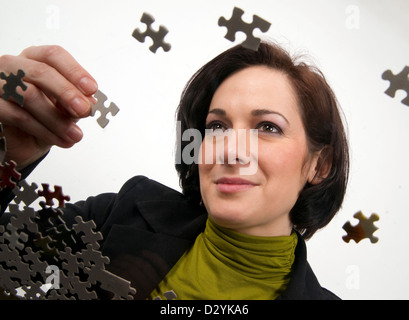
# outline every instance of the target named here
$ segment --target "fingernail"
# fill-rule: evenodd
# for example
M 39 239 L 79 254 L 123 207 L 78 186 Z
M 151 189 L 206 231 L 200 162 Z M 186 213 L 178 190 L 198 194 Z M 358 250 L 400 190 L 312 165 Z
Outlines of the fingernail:
M 84 94 L 89 95 L 93 94 L 97 91 L 98 87 L 95 81 L 88 77 L 83 77 L 79 82 L 80 89 L 82 90 Z
M 75 116 L 80 117 L 84 116 L 85 114 L 89 113 L 91 107 L 90 102 L 84 99 L 77 97 L 72 101 L 71 108 L 72 110 L 75 114 Z
M 71 140 L 75 142 L 79 142 L 82 138 L 83 137 L 83 133 L 81 129 L 77 126 L 76 125 L 72 125 L 70 129 L 68 130 L 67 135 Z

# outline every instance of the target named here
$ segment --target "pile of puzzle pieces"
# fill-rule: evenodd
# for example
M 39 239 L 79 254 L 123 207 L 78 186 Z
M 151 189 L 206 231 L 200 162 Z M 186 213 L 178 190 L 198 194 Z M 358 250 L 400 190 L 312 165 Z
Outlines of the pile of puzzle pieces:
M 10 222 L 5 226 L 0 226 L 0 286 L 3 297 L 14 297 L 22 299 L 57 299 L 64 300 L 79 299 L 84 300 L 105 298 L 109 297 L 113 299 L 133 299 L 136 290 L 131 287 L 130 282 L 111 273 L 105 268 L 109 263 L 109 258 L 102 255 L 99 249 L 103 234 L 95 231 L 95 223 L 91 220 L 86 222 L 79 216 L 75 218 L 76 223 L 70 227 L 65 223 L 62 209 L 69 197 L 63 194 L 61 188 L 55 186 L 54 191 L 50 191 L 47 184 L 43 184 L 43 190 L 37 191 L 37 185 L 33 183 L 29 185 L 24 179 L 13 191 L 17 195 L 8 208 L 11 215 Z M 44 289 L 45 282 L 47 276 L 46 271 L 51 266 L 60 269 L 58 288 L 53 287 Z M 46 200 L 40 202 L 42 210 L 37 211 L 29 206 L 41 196 Z M 58 207 L 54 207 L 53 199 L 58 200 Z

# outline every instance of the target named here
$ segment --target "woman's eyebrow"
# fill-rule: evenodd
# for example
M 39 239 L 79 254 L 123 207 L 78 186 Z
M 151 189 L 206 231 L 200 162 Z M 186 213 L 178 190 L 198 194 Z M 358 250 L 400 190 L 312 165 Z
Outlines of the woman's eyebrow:
M 263 116 L 264 115 L 268 115 L 272 114 L 277 115 L 283 118 L 288 125 L 289 123 L 289 122 L 286 117 L 282 114 L 276 111 L 271 110 L 267 109 L 254 109 L 256 110 L 252 110 L 251 115 L 255 117 Z M 225 117 L 227 114 L 225 110 L 218 108 L 216 108 L 211 110 L 207 113 L 212 114 L 214 114 Z
M 277 115 L 281 117 L 285 120 L 288 125 L 289 123 L 289 122 L 286 117 L 282 114 L 276 111 L 271 110 L 267 109 L 255 109 L 257 110 L 253 110 L 251 113 L 252 116 L 261 116 L 266 115 L 273 114 Z
M 226 116 L 226 111 L 222 109 L 218 108 L 216 108 L 211 110 L 207 113 L 212 114 L 214 114 L 222 116 Z

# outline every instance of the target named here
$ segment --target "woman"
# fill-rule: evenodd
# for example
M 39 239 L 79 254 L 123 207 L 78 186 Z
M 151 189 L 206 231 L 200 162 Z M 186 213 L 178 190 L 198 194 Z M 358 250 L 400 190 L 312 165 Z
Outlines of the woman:
M 203 139 L 197 161 L 176 163 L 183 195 L 145 177 L 134 177 L 125 184 L 118 194 L 103 194 L 66 207 L 64 217 L 69 225 L 77 214 L 94 221 L 104 236 L 102 252 L 112 260 L 108 267 L 111 271 L 131 281 L 138 299 L 164 299 L 170 295 L 179 299 L 337 299 L 335 295 L 320 286 L 306 259 L 305 240 L 329 223 L 342 204 L 348 177 L 348 147 L 335 96 L 319 70 L 294 60 L 276 44 L 262 43 L 257 52 L 238 46 L 226 51 L 201 68 L 191 79 L 183 92 L 177 115 L 181 132 L 191 129 L 199 130 Z M 7 159 L 15 159 L 25 178 L 53 145 L 69 147 L 81 140 L 82 134 L 75 122 L 79 118 L 88 116 L 93 93 L 97 90 L 96 81 L 63 49 L 52 46 L 26 49 L 19 57 L 3 56 L 0 60 L 0 69 L 7 72 L 24 69 L 28 85 L 23 109 L 8 101 L 0 100 L 1 119 L 8 144 Z M 228 134 L 242 130 L 248 139 L 240 140 L 236 134 L 232 141 L 224 142 Z M 178 136 L 179 153 L 191 143 Z M 2 209 L 13 196 L 2 191 Z M 257 144 L 256 153 L 250 146 L 255 140 Z M 242 171 L 255 164 L 257 170 Z M 229 133 L 218 141 L 214 136 Z

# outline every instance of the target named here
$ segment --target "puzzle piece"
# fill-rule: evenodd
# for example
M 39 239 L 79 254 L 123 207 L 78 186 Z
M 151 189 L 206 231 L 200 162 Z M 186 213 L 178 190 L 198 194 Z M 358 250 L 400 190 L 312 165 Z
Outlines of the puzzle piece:
M 241 45 L 245 48 L 257 51 L 260 43 L 260 38 L 254 37 L 253 33 L 254 29 L 258 28 L 263 32 L 267 32 L 272 24 L 256 15 L 253 15 L 253 20 L 250 24 L 243 21 L 242 16 L 245 13 L 242 9 L 235 7 L 233 11 L 232 16 L 230 20 L 226 20 L 224 17 L 220 17 L 218 21 L 218 25 L 226 27 L 228 31 L 225 36 L 225 38 L 233 42 L 235 41 L 235 34 L 240 31 L 245 33 L 247 37 L 245 41 Z
M 80 278 L 75 276 L 75 277 L 70 278 L 70 285 L 72 289 L 72 293 L 73 291 L 77 296 L 79 300 L 91 300 L 96 299 L 98 298 L 96 293 L 92 291 L 87 290 L 90 289 L 92 284 L 91 283 L 87 281 L 85 282 L 80 280 Z
M 47 231 L 47 232 L 52 238 L 55 241 L 53 245 L 58 251 L 63 250 L 67 247 L 74 247 L 77 243 L 75 239 L 75 232 L 67 227 L 65 223 L 63 223 L 56 226 L 55 226 Z
M 15 170 L 16 164 L 14 161 L 10 161 L 3 164 L 0 164 L 0 189 L 8 188 L 13 189 L 16 187 L 16 182 L 20 179 L 21 175 L 18 171 Z M 13 179 L 17 180 L 15 181 L 11 180 Z
M 139 29 L 135 29 L 131 35 L 140 42 L 145 42 L 145 38 L 150 37 L 154 43 L 148 48 L 155 54 L 159 47 L 162 47 L 165 52 L 167 52 L 171 49 L 171 45 L 163 41 L 165 37 L 168 32 L 167 28 L 161 25 L 158 31 L 153 30 L 151 26 L 155 20 L 152 16 L 144 12 L 140 21 L 146 24 L 147 28 L 145 32 L 141 32 Z
M 41 248 L 42 254 L 42 256 L 47 257 L 56 257 L 58 253 L 57 249 L 53 246 L 54 241 L 49 235 L 45 236 L 44 237 L 41 233 L 37 233 L 33 242 L 36 247 Z
M 36 217 L 36 213 L 35 210 L 27 206 L 22 210 L 19 209 L 18 205 L 9 204 L 9 210 L 12 216 L 11 215 L 10 221 L 12 225 L 18 229 L 22 229 L 21 230 L 25 229 L 32 233 L 37 233 L 38 231 L 38 227 L 37 223 L 34 222 Z
M 47 291 L 47 295 L 46 299 L 49 300 L 77 300 L 77 296 L 76 298 L 72 293 L 74 289 L 72 287 L 70 283 L 70 278 L 71 280 L 74 276 L 75 275 L 70 276 L 66 276 L 64 272 L 60 272 L 60 287 L 57 291 L 55 288 L 51 288 L 51 290 Z
M 177 297 L 176 293 L 172 290 L 166 292 L 162 295 L 167 299 L 165 300 L 173 300 L 177 298 Z M 162 300 L 159 295 L 152 300 Z
M 405 105 L 409 106 L 409 67 L 405 65 L 405 68 L 399 73 L 400 74 L 394 75 L 391 70 L 386 70 L 382 75 L 382 79 L 390 81 L 390 87 L 384 92 L 388 95 L 393 98 L 394 98 L 396 93 L 398 90 L 402 90 L 406 91 L 407 95 L 407 97 L 401 101 Z
M 37 184 L 33 183 L 29 186 L 26 180 L 23 180 L 18 183 L 18 185 L 13 189 L 13 193 L 17 196 L 13 199 L 16 204 L 20 204 L 20 202 L 22 202 L 27 206 L 31 205 L 35 200 L 39 197 L 36 191 L 38 187 Z M 23 190 L 19 189 L 22 188 Z
M 72 253 L 72 249 L 70 247 L 66 247 L 64 251 L 60 251 L 60 257 L 62 261 L 67 261 L 62 263 L 62 267 L 63 266 L 65 271 L 67 271 L 67 276 L 69 277 L 74 276 L 74 275 L 79 273 L 82 268 L 84 268 L 84 264 L 81 262 L 79 262 L 76 255 Z
M 74 229 L 77 235 L 83 233 L 81 237 L 82 241 L 86 244 L 91 244 L 93 249 L 99 249 L 99 243 L 103 238 L 101 233 L 93 231 L 96 227 L 95 221 L 91 220 L 84 222 L 82 216 L 78 216 L 74 218 L 76 219 L 74 220 L 78 223 L 73 225 L 73 231 Z
M 42 184 L 43 190 L 37 192 L 38 196 L 43 196 L 46 200 L 45 204 L 49 206 L 53 206 L 54 204 L 53 199 L 59 200 L 58 201 L 60 209 L 61 207 L 65 207 L 65 205 L 64 201 L 69 201 L 70 197 L 63 194 L 62 191 L 62 187 L 60 186 L 54 186 L 54 190 L 52 193 L 49 189 L 49 184 L 43 184 L 45 183 Z
M 4 264 L 0 263 L 0 292 L 1 290 L 0 297 L 3 292 L 7 296 L 15 296 L 16 292 L 15 288 L 18 288 L 19 284 L 15 277 L 16 271 L 13 269 L 9 268 Z M 2 262 L 6 261 L 11 251 L 9 250 L 8 246 L 4 244 L 0 244 L 0 258 Z
M 10 276 L 14 278 L 19 278 L 21 284 L 26 284 L 31 280 L 31 276 L 34 274 L 27 263 L 24 263 L 21 258 L 19 251 L 9 248 L 7 249 L 6 245 L 1 245 L 0 252 L 0 257 L 2 262 L 3 260 L 8 267 L 7 270 L 11 270 Z M 3 273 L 3 269 L 2 271 L 1 273 Z
M 25 249 L 24 248 L 24 242 L 28 242 L 28 236 L 27 234 L 23 232 L 19 232 L 17 228 L 10 223 L 9 223 L 6 228 L 10 232 L 4 232 L 3 237 L 9 241 L 8 245 L 11 250 L 15 250 L 17 248 L 21 250 Z
M 375 214 L 372 214 L 369 219 L 365 217 L 361 211 L 359 211 L 353 216 L 360 221 L 356 226 L 352 226 L 350 222 L 344 224 L 343 228 L 347 233 L 347 235 L 343 236 L 343 240 L 348 243 L 351 239 L 358 243 L 362 240 L 366 238 L 370 239 L 371 243 L 376 243 L 379 239 L 372 234 L 378 229 L 374 224 L 374 222 L 379 220 L 379 216 Z
M 26 254 L 22 256 L 24 260 L 25 261 L 30 265 L 30 269 L 31 269 L 33 273 L 37 273 L 40 275 L 45 271 L 48 266 L 48 265 L 45 261 L 41 261 L 41 254 L 38 252 L 34 252 L 31 247 L 26 247 L 25 250 Z
M 131 294 L 135 294 L 136 290 L 130 286 L 130 282 L 119 277 L 103 268 L 99 269 L 91 269 L 86 267 L 85 272 L 89 274 L 89 278 L 87 280 L 93 284 L 99 283 L 101 288 L 106 291 L 114 293 L 113 300 L 125 299 L 132 300 L 133 298 Z
M 63 213 L 61 209 L 60 208 L 56 208 L 46 207 L 46 205 L 44 202 L 40 202 L 40 204 L 43 208 L 43 210 L 39 211 L 38 212 L 35 219 L 38 224 L 42 226 L 43 230 L 52 230 L 48 228 L 51 228 L 59 224 L 64 222 L 61 217 Z
M 97 103 L 94 105 L 92 105 L 91 113 L 91 117 L 95 115 L 96 111 L 99 111 L 101 115 L 100 116 L 97 120 L 98 124 L 103 128 L 105 128 L 109 122 L 109 121 L 106 117 L 109 112 L 113 116 L 114 116 L 120 111 L 116 104 L 112 102 L 111 102 L 108 108 L 104 105 L 107 100 L 107 96 L 99 90 L 93 95 L 97 99 Z
M 17 75 L 16 75 L 12 73 L 11 72 L 9 76 L 4 75 L 6 74 L 2 72 L 0 74 L 0 78 L 4 80 L 6 80 L 6 84 L 4 84 L 3 88 L 4 94 L 3 92 L 2 98 L 6 100 L 10 100 L 12 98 L 21 106 L 23 106 L 24 101 L 24 97 L 18 93 L 16 92 L 17 87 L 21 87 L 21 88 L 24 92 L 27 88 L 27 87 L 22 80 L 22 79 L 25 75 L 24 71 L 22 70 L 18 70 Z

